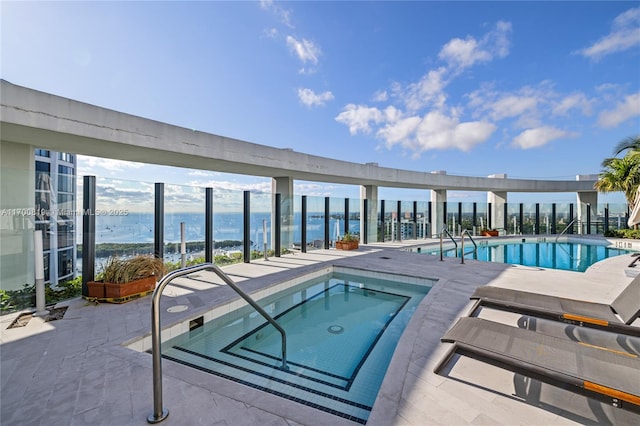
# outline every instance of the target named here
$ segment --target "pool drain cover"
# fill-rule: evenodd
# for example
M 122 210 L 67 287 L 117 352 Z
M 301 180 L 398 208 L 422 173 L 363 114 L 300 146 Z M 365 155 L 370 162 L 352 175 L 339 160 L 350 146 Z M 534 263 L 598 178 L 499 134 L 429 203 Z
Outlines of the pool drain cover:
M 328 332 L 334 334 L 339 334 L 343 333 L 344 329 L 345 328 L 339 325 L 332 325 L 327 328 Z

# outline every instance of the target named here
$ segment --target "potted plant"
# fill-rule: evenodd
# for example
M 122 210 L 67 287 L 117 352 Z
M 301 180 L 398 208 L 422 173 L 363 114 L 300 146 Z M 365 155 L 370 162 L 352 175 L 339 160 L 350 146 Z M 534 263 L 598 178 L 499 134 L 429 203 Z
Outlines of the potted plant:
M 123 259 L 116 257 L 110 258 L 104 266 L 98 281 L 88 283 L 88 297 L 100 299 L 112 299 L 107 301 L 123 302 L 128 300 L 133 296 L 138 297 L 146 295 L 155 289 L 156 282 L 165 274 L 165 267 L 162 260 L 150 255 L 140 255 L 131 258 Z
M 499 235 L 499 231 L 495 229 L 490 230 L 488 229 L 483 229 L 480 231 L 480 235 L 485 236 L 497 236 Z
M 347 232 L 340 240 L 336 241 L 336 249 L 345 250 L 351 250 L 358 249 L 359 245 L 359 237 Z

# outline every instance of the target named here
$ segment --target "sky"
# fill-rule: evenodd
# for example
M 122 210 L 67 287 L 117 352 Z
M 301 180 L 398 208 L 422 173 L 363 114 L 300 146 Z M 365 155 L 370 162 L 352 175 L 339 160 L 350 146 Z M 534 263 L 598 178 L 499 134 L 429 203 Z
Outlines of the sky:
M 255 143 L 359 163 L 375 162 L 379 166 L 429 172 L 443 170 L 452 175 L 483 176 L 502 172 L 513 178 L 574 179 L 579 174 L 599 174 L 603 158 L 612 156 L 615 145 L 623 139 L 640 134 L 640 7 L 636 1 L 570 2 L 479 1 L 349 2 L 21 2 L 1 1 L 0 76 L 11 83 L 162 122 Z M 79 156 L 77 174 L 239 190 L 270 191 L 271 179 L 133 163 Z M 299 195 L 359 198 L 359 187 L 296 181 L 293 191 Z M 428 191 L 380 189 L 381 199 L 428 200 Z M 448 192 L 450 201 L 486 201 L 486 193 Z M 539 200 L 574 201 L 573 194 L 553 194 Z M 624 202 L 621 193 L 601 197 L 606 202 Z

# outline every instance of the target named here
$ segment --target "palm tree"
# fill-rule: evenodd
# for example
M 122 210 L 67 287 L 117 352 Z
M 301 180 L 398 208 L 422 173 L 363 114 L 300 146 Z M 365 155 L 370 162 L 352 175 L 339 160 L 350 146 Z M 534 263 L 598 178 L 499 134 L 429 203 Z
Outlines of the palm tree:
M 619 191 L 624 192 L 630 210 L 634 209 L 636 202 L 640 202 L 640 136 L 636 136 L 627 138 L 617 144 L 615 148 L 614 157 L 603 160 L 602 165 L 604 169 L 600 174 L 599 179 L 593 187 L 600 192 L 615 192 Z M 620 158 L 616 156 L 627 150 L 627 152 L 624 157 Z M 634 224 L 634 229 L 637 229 L 638 224 Z
M 618 155 L 626 150 L 631 150 L 630 153 L 636 153 L 640 152 L 640 135 L 633 137 L 629 137 L 623 140 L 617 144 L 614 150 L 615 151 L 614 156 Z
M 636 154 L 628 153 L 625 157 L 621 158 L 616 157 L 607 159 L 603 165 L 605 169 L 600 175 L 599 179 L 593 187 L 600 192 L 624 192 L 625 196 L 630 207 L 632 209 L 635 204 L 637 190 L 640 185 L 640 156 L 636 150 Z

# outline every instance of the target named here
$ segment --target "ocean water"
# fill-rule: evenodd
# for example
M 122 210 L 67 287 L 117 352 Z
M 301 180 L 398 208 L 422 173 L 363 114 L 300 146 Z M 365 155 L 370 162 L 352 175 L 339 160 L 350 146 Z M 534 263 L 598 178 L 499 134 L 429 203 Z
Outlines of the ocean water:
M 96 244 L 107 243 L 152 243 L 154 238 L 154 222 L 153 213 L 130 213 L 122 216 L 112 215 L 96 216 Z M 165 243 L 179 243 L 181 239 L 180 230 L 180 223 L 185 222 L 185 241 L 205 241 L 205 218 L 204 213 L 171 213 L 164 216 L 164 237 Z M 243 241 L 243 218 L 241 213 L 220 213 L 213 216 L 213 237 L 214 241 L 231 240 Z M 250 220 L 250 239 L 255 246 L 262 248 L 264 243 L 263 228 L 263 220 L 267 220 L 267 243 L 271 245 L 271 213 L 252 213 Z M 324 240 L 324 220 L 323 213 L 309 213 L 307 221 L 307 241 Z M 344 221 L 331 217 L 330 222 L 330 239 L 334 240 L 338 232 L 344 236 Z M 301 214 L 294 214 L 294 222 L 292 228 L 295 242 L 301 242 Z M 78 219 L 77 230 L 77 242 L 82 243 L 82 221 Z M 359 232 L 359 221 L 350 219 L 350 232 Z

